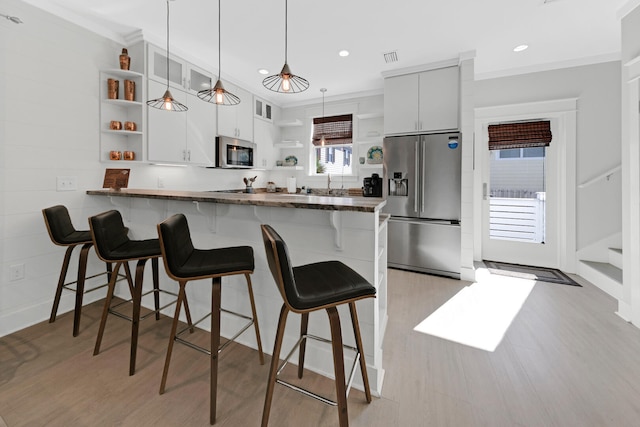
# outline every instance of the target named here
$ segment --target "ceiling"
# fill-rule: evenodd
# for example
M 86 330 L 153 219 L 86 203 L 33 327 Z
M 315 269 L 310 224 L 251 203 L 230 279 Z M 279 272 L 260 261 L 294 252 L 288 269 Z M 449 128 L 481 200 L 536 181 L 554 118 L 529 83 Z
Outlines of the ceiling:
M 221 50 L 222 80 L 240 84 L 256 94 L 282 106 L 299 105 L 321 99 L 320 88 L 327 88 L 326 99 L 361 93 L 382 93 L 383 75 L 458 58 L 460 54 L 475 55 L 475 74 L 478 79 L 619 59 L 620 43 L 620 11 L 630 0 L 321 0 L 288 0 L 288 61 L 293 73 L 305 78 L 311 83 L 308 91 L 297 94 L 276 94 L 263 88 L 257 69 L 266 68 L 272 74 L 278 73 L 284 64 L 285 0 L 222 0 Z M 128 36 L 141 31 L 145 39 L 164 47 L 166 43 L 166 0 L 25 0 L 26 2 L 82 25 L 125 44 Z M 172 53 L 180 54 L 213 70 L 217 70 L 218 50 L 218 2 L 211 0 L 176 0 L 170 2 L 170 36 Z M 383 54 L 395 50 L 399 61 L 386 64 Z M 526 51 L 515 53 L 512 48 L 522 44 L 530 45 Z M 339 57 L 340 49 L 349 49 L 349 57 Z

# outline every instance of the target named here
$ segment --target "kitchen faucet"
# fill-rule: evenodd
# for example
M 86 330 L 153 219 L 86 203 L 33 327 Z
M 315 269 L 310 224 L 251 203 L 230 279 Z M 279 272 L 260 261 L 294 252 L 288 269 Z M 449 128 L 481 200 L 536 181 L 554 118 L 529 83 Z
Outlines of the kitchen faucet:
M 327 174 L 327 194 L 331 194 L 331 190 L 330 186 L 331 182 L 331 178 L 330 174 Z

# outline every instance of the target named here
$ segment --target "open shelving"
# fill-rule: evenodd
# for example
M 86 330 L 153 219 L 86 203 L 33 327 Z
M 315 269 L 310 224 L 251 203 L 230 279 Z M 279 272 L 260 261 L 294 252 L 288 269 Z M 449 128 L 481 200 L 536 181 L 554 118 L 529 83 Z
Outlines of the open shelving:
M 144 75 L 133 71 L 114 69 L 107 69 L 100 72 L 99 80 L 100 90 L 100 160 L 104 162 L 110 162 L 110 151 L 133 151 L 135 155 L 135 162 L 144 161 L 146 157 L 144 137 L 145 121 L 145 112 L 144 103 L 140 101 L 144 99 L 145 88 Z M 124 129 L 124 122 L 132 122 L 136 124 L 136 131 L 120 130 L 114 130 L 110 128 L 110 121 L 120 121 Z M 108 79 L 115 79 L 119 81 L 118 98 L 113 100 L 108 97 Z M 125 80 L 132 80 L 135 84 L 134 101 L 125 100 L 124 94 Z M 113 162 L 124 162 L 121 160 Z

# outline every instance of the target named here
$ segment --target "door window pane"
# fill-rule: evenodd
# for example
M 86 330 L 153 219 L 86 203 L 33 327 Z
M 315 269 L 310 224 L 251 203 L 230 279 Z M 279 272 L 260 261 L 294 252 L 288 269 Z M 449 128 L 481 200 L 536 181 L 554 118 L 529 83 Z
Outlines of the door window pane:
M 521 149 L 518 148 L 514 149 L 497 150 L 499 153 L 499 158 L 503 159 L 508 158 L 519 158 L 520 156 L 520 150 Z

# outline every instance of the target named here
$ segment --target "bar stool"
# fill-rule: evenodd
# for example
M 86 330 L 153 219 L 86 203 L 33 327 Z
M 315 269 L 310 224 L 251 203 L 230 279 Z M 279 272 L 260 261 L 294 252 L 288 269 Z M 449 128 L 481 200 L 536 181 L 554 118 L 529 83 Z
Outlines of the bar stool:
M 76 230 L 73 225 L 67 208 L 62 205 L 56 205 L 42 210 L 44 220 L 50 239 L 55 245 L 67 247 L 64 258 L 55 295 L 49 323 L 55 322 L 63 289 L 69 290 L 76 293 L 74 314 L 73 333 L 74 338 L 78 335 L 84 294 L 107 286 L 112 272 L 111 263 L 106 263 L 106 271 L 86 277 L 86 271 L 88 255 L 93 243 L 90 230 Z M 80 252 L 76 280 L 71 282 L 65 282 L 72 253 L 75 248 L 82 245 Z M 85 290 L 85 280 L 107 274 L 107 282 Z M 124 276 L 119 276 L 117 280 L 121 280 Z
M 358 362 L 362 373 L 366 402 L 371 403 L 371 396 L 355 302 L 365 298 L 375 297 L 376 289 L 361 276 L 346 265 L 338 261 L 328 261 L 292 267 L 287 247 L 280 235 L 271 226 L 263 224 L 261 228 L 269 267 L 284 301 L 281 309 L 272 358 L 261 426 L 267 427 L 275 384 L 278 383 L 338 408 L 339 426 L 348 426 L 347 397 Z M 337 403 L 328 399 L 278 378 L 295 349 L 299 347 L 298 377 L 302 378 L 303 373 L 306 342 L 308 338 L 332 343 Z M 299 340 L 280 366 L 279 357 L 283 340 L 288 312 L 301 313 L 301 331 Z M 329 319 L 331 334 L 331 341 L 307 334 L 309 312 L 326 309 Z M 337 306 L 348 303 L 357 347 L 343 345 L 340 322 Z M 347 385 L 345 379 L 343 347 L 353 350 L 356 354 Z
M 167 351 L 160 389 L 160 394 L 164 394 L 174 341 L 179 342 L 210 356 L 210 423 L 215 424 L 216 412 L 217 380 L 219 353 L 253 324 L 255 331 L 260 362 L 264 365 L 264 358 L 250 275 L 254 269 L 253 247 L 247 246 L 231 247 L 211 249 L 196 249 L 193 245 L 186 217 L 182 214 L 176 214 L 157 225 L 163 260 L 167 274 L 179 283 L 180 288 Z M 180 335 L 190 329 L 190 326 L 177 333 L 178 322 L 182 301 L 186 301 L 186 285 L 189 281 L 212 278 L 212 293 L 211 312 L 193 324 L 197 325 L 211 315 L 211 336 L 210 349 L 203 348 L 181 338 Z M 221 308 L 221 277 L 226 276 L 243 274 L 246 279 L 252 315 L 248 316 Z M 220 331 L 221 311 L 249 321 L 230 339 L 220 346 Z
M 92 237 L 96 252 L 103 261 L 115 263 L 114 272 L 110 281 L 94 351 L 94 355 L 98 355 L 107 319 L 109 313 L 132 322 L 129 376 L 135 374 L 139 322 L 154 314 L 156 319 L 159 320 L 160 311 L 176 302 L 177 300 L 160 307 L 159 296 L 161 292 L 177 297 L 175 293 L 164 291 L 159 288 L 158 259 L 161 255 L 159 239 L 131 240 L 128 236 L 128 228 L 124 226 L 121 214 L 116 210 L 111 210 L 89 218 Z M 112 307 L 111 305 L 115 289 L 115 283 L 114 276 L 122 265 L 129 271 L 128 261 L 137 261 L 134 284 L 130 289 L 132 298 Z M 153 289 L 145 293 L 142 292 L 145 263 L 150 259 L 152 264 Z M 154 310 L 141 317 L 141 303 L 142 297 L 151 293 L 154 294 Z M 132 303 L 132 313 L 130 317 L 115 310 L 119 306 L 127 303 Z M 191 325 L 191 320 L 186 299 L 185 306 L 188 321 Z

